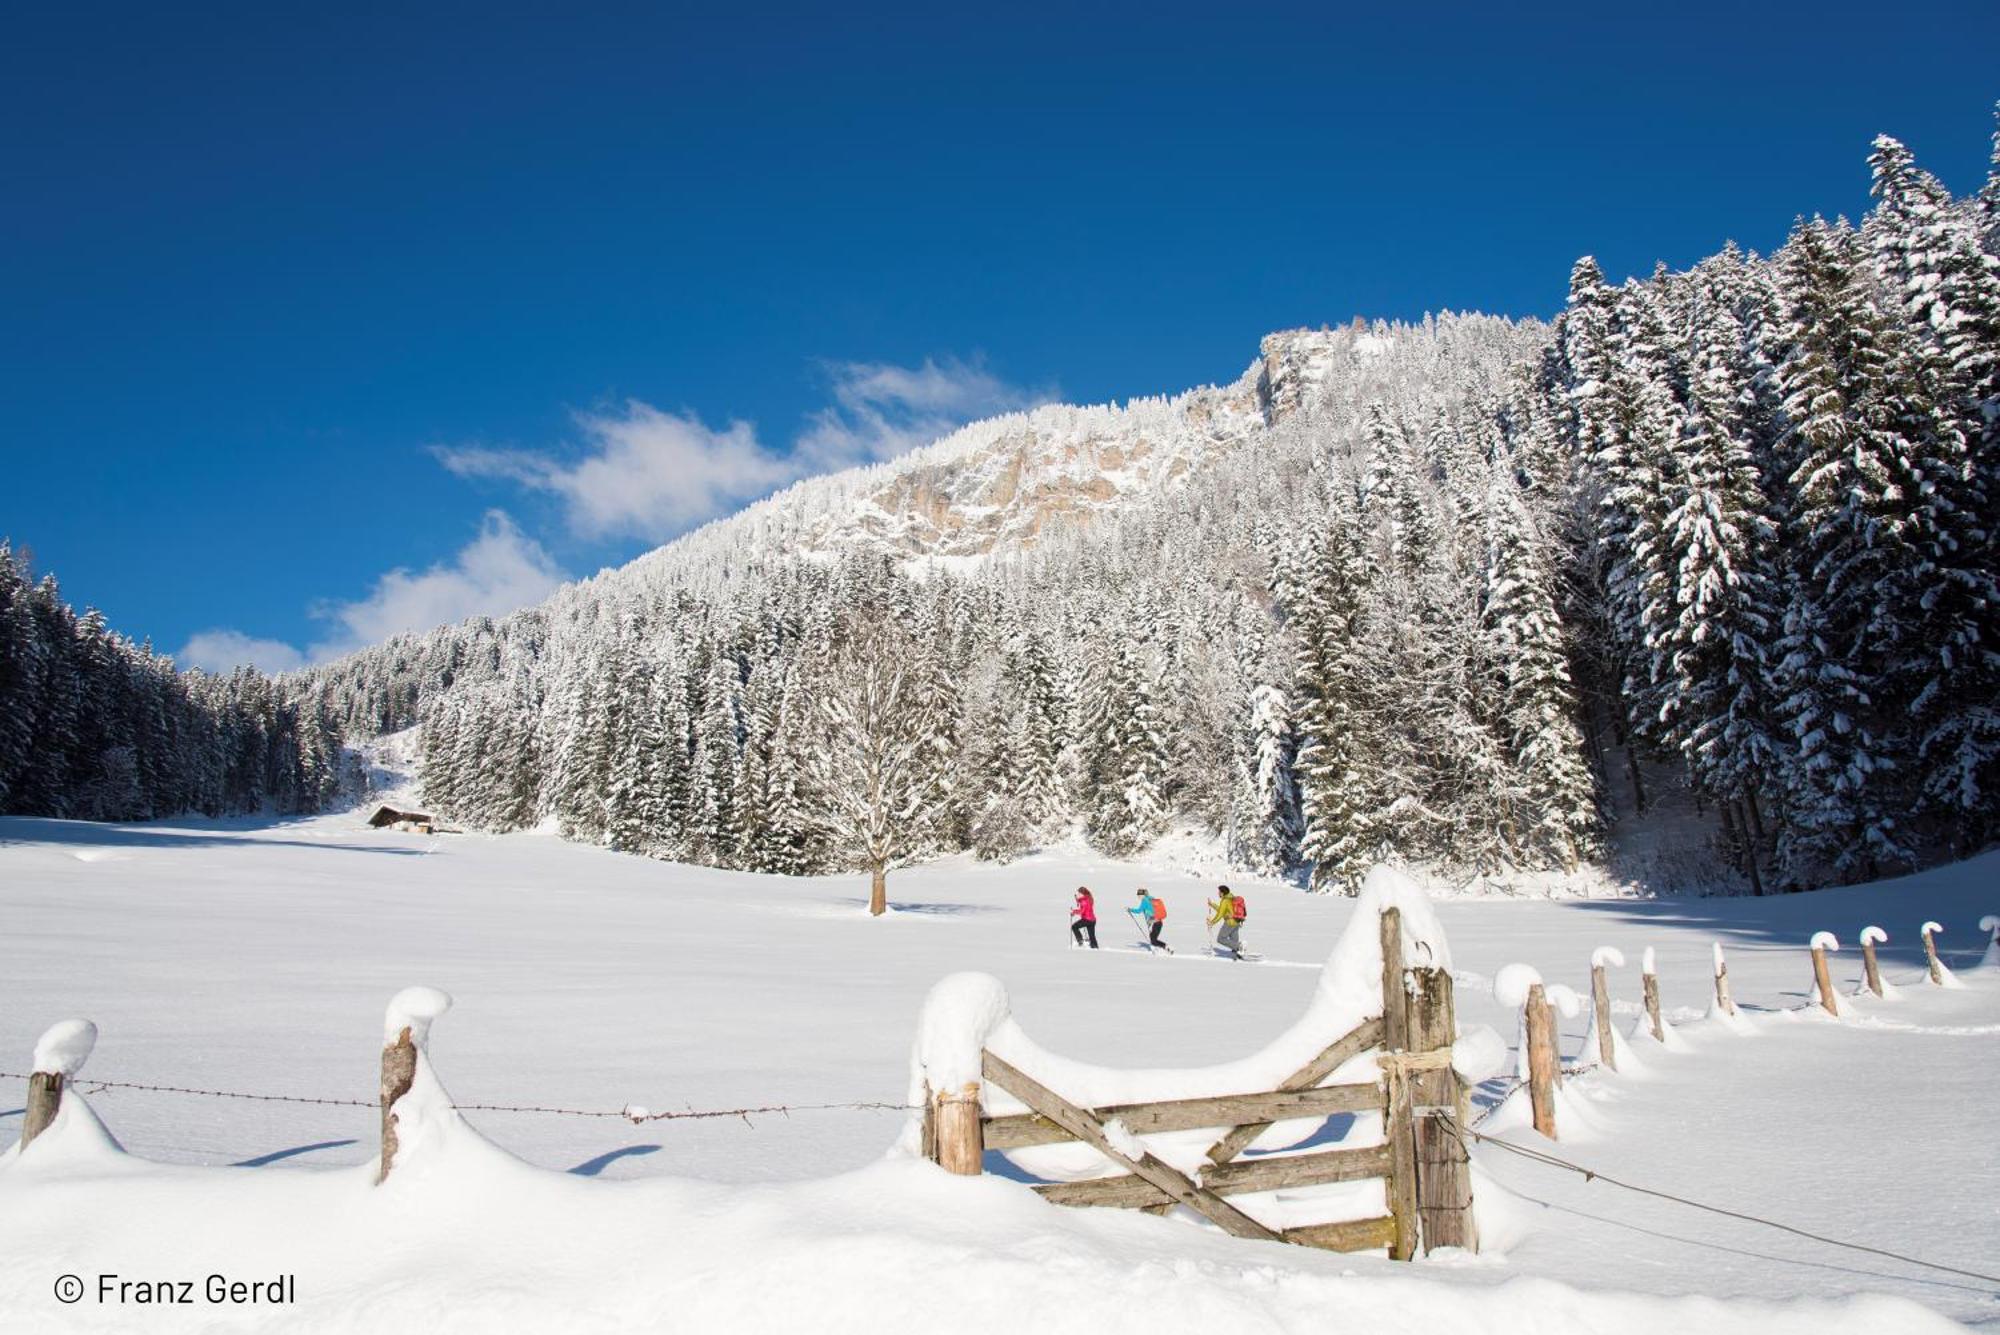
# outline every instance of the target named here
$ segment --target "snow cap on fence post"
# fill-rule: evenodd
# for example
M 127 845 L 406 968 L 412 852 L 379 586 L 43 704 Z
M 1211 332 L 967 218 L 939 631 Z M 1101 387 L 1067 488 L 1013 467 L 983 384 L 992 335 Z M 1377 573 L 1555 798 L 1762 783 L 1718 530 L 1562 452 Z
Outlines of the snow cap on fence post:
M 1809 942 L 1815 979 L 1815 1000 L 1831 1015 L 1838 1017 L 1841 1013 L 1838 999 L 1833 990 L 1826 958 L 1827 953 L 1837 952 L 1840 948 L 1837 938 L 1830 932 L 1822 930 L 1814 933 Z
M 1377 864 L 1366 874 L 1349 925 L 1340 935 L 1321 970 L 1316 991 L 1315 1007 L 1331 1015 L 1360 1017 L 1383 1013 L 1390 1049 L 1401 1048 L 1405 1037 L 1399 1028 L 1410 981 L 1406 971 L 1412 968 L 1452 969 L 1450 946 L 1427 893 L 1404 872 L 1385 864 Z M 1393 908 L 1397 959 L 1386 959 L 1383 924 Z
M 1448 941 L 1429 896 L 1408 874 L 1388 864 L 1377 864 L 1366 874 L 1356 906 L 1356 918 L 1377 917 L 1389 907 L 1399 910 L 1403 955 L 1402 966 L 1437 968 L 1449 971 L 1452 965 Z M 1322 975 L 1323 982 L 1346 963 L 1331 957 Z
M 1659 990 L 1654 947 L 1646 946 L 1642 954 L 1642 988 L 1647 1021 L 1651 1035 L 1656 1042 L 1666 1043 L 1666 1030 L 1660 1013 Z
M 97 1036 L 96 1024 L 86 1019 L 71 1019 L 56 1023 L 43 1033 L 35 1047 L 20 1143 L 24 1149 L 53 1123 L 62 1104 L 64 1085 L 81 1069 L 94 1047 Z
M 407 1159 L 422 1131 L 437 1131 L 441 1122 L 456 1122 L 459 1117 L 428 1064 L 427 1041 L 431 1023 L 449 1010 L 453 1000 L 440 989 L 415 985 L 398 992 L 385 1010 L 380 1090 L 381 1148 L 378 1184 L 387 1180 L 392 1169 Z
M 35 1046 L 32 1073 L 72 1077 L 80 1071 L 93 1050 L 99 1033 L 95 1024 L 87 1019 L 71 1019 L 56 1023 L 44 1032 Z
M 20 1139 L 0 1160 L 10 1163 L 46 1132 L 58 1132 L 42 1141 L 45 1151 L 58 1140 L 68 1144 L 71 1154 L 86 1155 L 123 1150 L 76 1090 L 67 1089 L 93 1052 L 98 1033 L 94 1023 L 86 1019 L 70 1019 L 53 1024 L 40 1036 L 34 1050 Z
M 396 1043 L 404 1030 L 409 1030 L 412 1042 L 420 1049 L 425 1048 L 431 1023 L 448 1012 L 454 1002 L 448 993 L 429 986 L 412 986 L 399 991 L 390 1001 L 385 1011 L 384 1044 Z
M 1943 965 L 1936 952 L 1934 937 L 1945 930 L 1937 921 L 1927 920 L 1920 929 L 1926 955 L 1929 981 L 1934 985 L 1950 988 L 1960 986 L 1951 971 Z
M 921 1152 L 951 1172 L 975 1176 L 983 1170 L 982 1088 L 984 1055 L 989 1038 L 1011 1015 L 1005 986 L 990 974 L 962 971 L 939 980 L 926 997 L 912 1051 L 909 1103 L 922 1109 L 919 1135 Z

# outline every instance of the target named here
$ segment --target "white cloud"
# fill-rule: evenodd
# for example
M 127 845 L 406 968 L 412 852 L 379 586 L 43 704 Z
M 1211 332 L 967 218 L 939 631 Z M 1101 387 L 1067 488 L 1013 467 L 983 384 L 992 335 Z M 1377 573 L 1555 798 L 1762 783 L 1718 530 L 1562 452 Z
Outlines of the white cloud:
M 585 539 L 630 538 L 660 542 L 811 474 L 890 459 L 944 435 L 973 419 L 1045 402 L 1049 396 L 1009 385 L 976 363 L 929 359 L 916 368 L 873 363 L 830 363 L 833 403 L 813 415 L 789 452 L 765 447 L 751 424 L 740 420 L 715 430 L 690 413 L 667 413 L 635 399 L 616 412 L 578 415 L 585 450 L 572 462 L 529 450 L 440 446 L 433 451 L 447 469 L 460 476 L 504 479 L 561 498 L 568 528 Z
M 307 660 L 300 650 L 283 641 L 257 638 L 230 629 L 213 629 L 196 633 L 174 657 L 180 666 L 224 674 L 236 666 L 250 666 L 266 673 L 291 671 L 303 666 Z
M 887 460 L 948 434 L 971 420 L 1046 403 L 1054 394 L 1010 385 L 977 362 L 929 358 L 915 367 L 863 362 L 827 363 L 832 402 L 812 415 L 788 452 L 768 448 L 745 420 L 712 429 L 692 413 L 669 413 L 634 399 L 615 411 L 577 415 L 583 447 L 570 461 L 537 451 L 473 446 L 434 448 L 434 455 L 457 477 L 500 479 L 558 497 L 570 532 L 592 541 L 622 537 L 661 542 L 808 475 Z M 486 513 L 477 537 L 450 560 L 416 573 L 399 567 L 380 576 L 366 598 L 322 603 L 312 613 L 331 624 L 330 633 L 303 648 L 221 627 L 195 634 L 176 656 L 184 664 L 222 672 L 242 663 L 277 672 L 327 661 L 398 633 L 420 631 L 479 615 L 501 615 L 542 600 L 568 577 L 544 548 L 498 509 Z
M 329 660 L 402 632 L 421 631 L 480 615 L 501 615 L 542 600 L 568 578 L 540 544 L 523 534 L 506 514 L 495 509 L 484 514 L 478 536 L 450 559 L 417 574 L 400 567 L 379 576 L 369 596 L 352 602 L 326 602 L 312 609 L 314 616 L 334 624 L 334 632 L 302 650 L 280 641 L 254 638 L 232 629 L 214 629 L 195 635 L 175 657 L 184 664 L 221 672 L 243 663 L 268 671 L 283 671 Z
M 435 452 L 447 468 L 460 476 L 502 478 L 560 496 L 571 530 L 591 540 L 626 537 L 654 540 L 676 533 L 774 490 L 798 476 L 795 463 L 762 447 L 751 424 L 738 421 L 719 431 L 693 416 L 667 413 L 633 400 L 620 413 L 580 415 L 577 419 L 586 436 L 588 453 L 572 465 L 530 451 L 442 447 Z
M 1031 407 L 1054 398 L 1053 392 L 1030 390 L 1008 384 L 978 364 L 928 358 L 915 368 L 878 363 L 851 362 L 829 364 L 835 402 L 812 416 L 809 426 L 796 443 L 795 455 L 813 471 L 826 471 L 890 459 L 936 440 L 972 420 Z
M 403 632 L 425 630 L 480 615 L 502 615 L 543 599 L 568 578 L 539 543 L 523 534 L 504 512 L 490 509 L 483 518 L 479 535 L 448 563 L 440 563 L 417 575 L 399 567 L 379 577 L 370 596 L 356 602 L 324 604 L 314 614 L 338 623 L 342 633 L 313 648 L 315 662 Z

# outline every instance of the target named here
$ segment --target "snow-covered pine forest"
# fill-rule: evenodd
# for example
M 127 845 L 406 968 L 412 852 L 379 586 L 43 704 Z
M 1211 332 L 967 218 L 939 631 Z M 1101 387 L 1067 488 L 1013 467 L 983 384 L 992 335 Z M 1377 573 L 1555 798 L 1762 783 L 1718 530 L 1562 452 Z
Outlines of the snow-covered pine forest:
M 342 755 L 340 730 L 319 694 L 245 669 L 224 675 L 177 671 L 171 659 L 113 632 L 96 609 L 79 615 L 64 601 L 54 576 L 33 579 L 25 556 L 0 539 L 0 812 L 109 821 L 143 820 L 195 811 L 210 816 L 270 808 L 287 813 L 316 811 L 361 777 Z
M 1219 833 L 1237 864 L 1344 891 L 1385 855 L 1457 870 L 1568 868 L 1597 854 L 1614 812 L 1642 809 L 1662 775 L 1699 793 L 1717 849 L 1754 889 L 1862 879 L 1989 843 L 1999 802 L 1994 515 L 2000 480 L 2000 164 L 1981 196 L 1957 200 L 1886 137 L 1871 155 L 1876 203 L 1861 224 L 1805 220 L 1770 258 L 1728 249 L 1687 271 L 1614 286 L 1585 258 L 1553 326 L 1473 315 L 1272 335 L 1235 385 L 1109 408 L 1051 407 L 981 423 L 893 463 L 809 481 L 521 613 L 400 638 L 277 685 L 273 698 L 365 737 L 421 724 L 425 799 L 455 820 L 499 831 L 552 821 L 571 837 L 707 865 L 784 872 L 871 868 L 962 849 L 1002 859 L 1077 828 L 1105 852 L 1130 855 L 1176 823 Z M 96 728 L 57 787 L 0 783 L 0 811 L 124 815 L 80 796 L 105 789 L 123 733 Z M 64 671 L 22 674 L 13 640 L 0 645 L 0 720 L 37 737 Z M 182 688 L 189 697 L 262 689 L 242 675 Z M 251 794 L 311 806 L 297 782 Z

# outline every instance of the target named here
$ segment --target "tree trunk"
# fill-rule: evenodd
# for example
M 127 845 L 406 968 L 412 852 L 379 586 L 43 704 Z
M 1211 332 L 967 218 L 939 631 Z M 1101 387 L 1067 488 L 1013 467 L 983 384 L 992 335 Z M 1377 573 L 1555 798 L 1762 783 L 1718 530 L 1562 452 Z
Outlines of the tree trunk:
M 1766 836 L 1760 810 L 1754 789 L 1745 793 L 1744 799 L 1749 817 L 1751 830 L 1756 841 L 1761 844 L 1765 841 Z
M 1614 709 L 1611 714 L 1614 725 L 1616 742 L 1624 752 L 1628 776 L 1633 794 L 1635 815 L 1643 815 L 1648 807 L 1636 752 L 1637 740 L 1628 726 L 1622 709 Z
M 886 912 L 886 870 L 879 866 L 872 869 L 871 876 L 871 889 L 869 907 L 870 915 L 881 916 Z
M 1763 836 L 1755 821 L 1755 799 L 1745 796 L 1744 805 L 1749 833 L 1745 840 L 1746 848 L 1745 862 L 1754 894 L 1761 897 L 1765 892 L 1759 865 L 1760 852 Z

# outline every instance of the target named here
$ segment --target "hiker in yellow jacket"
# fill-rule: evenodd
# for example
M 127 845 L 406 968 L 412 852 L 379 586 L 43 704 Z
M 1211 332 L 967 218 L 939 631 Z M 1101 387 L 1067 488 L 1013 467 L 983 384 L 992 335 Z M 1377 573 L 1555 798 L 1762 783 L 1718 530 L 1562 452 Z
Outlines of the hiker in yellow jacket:
M 1245 906 L 1242 899 L 1234 895 L 1227 885 L 1218 886 L 1218 900 L 1208 902 L 1210 913 L 1206 924 L 1218 927 L 1215 940 L 1224 949 L 1228 951 L 1233 959 L 1239 960 L 1243 958 L 1240 930 L 1245 914 Z

